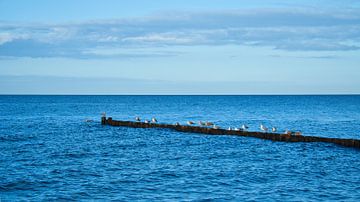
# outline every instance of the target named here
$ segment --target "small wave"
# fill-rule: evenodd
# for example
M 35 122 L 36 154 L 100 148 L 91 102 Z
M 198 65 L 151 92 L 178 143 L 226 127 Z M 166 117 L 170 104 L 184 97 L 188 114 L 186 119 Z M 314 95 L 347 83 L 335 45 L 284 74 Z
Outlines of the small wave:
M 0 137 L 0 141 L 16 142 L 27 141 L 31 139 L 33 139 L 36 137 L 32 135 L 3 135 L 1 136 Z
M 22 180 L 18 180 L 5 183 L 0 184 L 0 190 L 4 192 L 16 191 L 21 190 L 33 190 L 34 188 L 34 182 L 25 180 L 20 179 Z

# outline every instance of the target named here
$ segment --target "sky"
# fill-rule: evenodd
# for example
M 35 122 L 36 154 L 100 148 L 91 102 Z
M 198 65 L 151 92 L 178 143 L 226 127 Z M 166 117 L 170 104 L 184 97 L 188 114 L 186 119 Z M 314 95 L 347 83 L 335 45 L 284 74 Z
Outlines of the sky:
M 199 0 L 195 1 L 177 0 L 120 0 L 60 0 L 0 0 L 0 94 L 360 94 L 360 0 L 294 0 L 290 1 L 270 0 Z

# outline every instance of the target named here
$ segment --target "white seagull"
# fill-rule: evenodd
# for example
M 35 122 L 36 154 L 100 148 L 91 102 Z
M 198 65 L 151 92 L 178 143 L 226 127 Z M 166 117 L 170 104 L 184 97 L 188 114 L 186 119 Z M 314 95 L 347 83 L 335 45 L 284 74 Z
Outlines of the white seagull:
M 215 125 L 213 125 L 213 129 L 220 129 L 220 127 Z
M 199 125 L 201 126 L 205 126 L 207 124 L 202 121 L 199 121 Z
M 245 131 L 249 128 L 247 125 L 243 124 L 241 128 Z
M 145 120 L 144 123 L 150 123 L 150 121 L 149 120 Z
M 157 123 L 157 119 L 153 117 L 151 120 L 152 123 Z
M 137 117 L 135 118 L 137 122 L 140 122 L 141 121 L 140 117 Z
M 262 123 L 260 126 L 260 129 L 265 132 L 269 131 L 268 130 L 267 126 L 266 128 Z
M 228 130 L 231 131 L 233 129 L 230 127 L 228 127 Z
M 175 126 L 180 126 L 179 122 L 177 122 L 176 121 Z
M 193 125 L 195 123 L 191 121 L 187 121 L 188 126 L 189 125 Z
M 274 134 L 277 130 L 277 128 L 276 127 L 272 127 L 272 132 L 274 132 Z

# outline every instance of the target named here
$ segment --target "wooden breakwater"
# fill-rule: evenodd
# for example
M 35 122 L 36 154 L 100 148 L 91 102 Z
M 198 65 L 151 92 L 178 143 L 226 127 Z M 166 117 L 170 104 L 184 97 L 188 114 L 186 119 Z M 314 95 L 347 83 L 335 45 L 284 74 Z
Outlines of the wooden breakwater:
M 257 138 L 270 140 L 274 141 L 291 142 L 317 142 L 332 143 L 343 146 L 350 147 L 360 148 L 360 140 L 353 139 L 331 138 L 311 136 L 306 136 L 290 134 L 270 133 L 263 132 L 243 131 L 228 130 L 222 129 L 217 129 L 205 127 L 184 125 L 163 124 L 153 123 L 136 122 L 130 121 L 122 121 L 114 120 L 110 117 L 102 117 L 101 122 L 102 125 L 117 126 L 123 127 L 142 128 L 165 128 L 170 129 L 181 132 L 194 133 L 199 133 L 213 135 L 232 135 Z

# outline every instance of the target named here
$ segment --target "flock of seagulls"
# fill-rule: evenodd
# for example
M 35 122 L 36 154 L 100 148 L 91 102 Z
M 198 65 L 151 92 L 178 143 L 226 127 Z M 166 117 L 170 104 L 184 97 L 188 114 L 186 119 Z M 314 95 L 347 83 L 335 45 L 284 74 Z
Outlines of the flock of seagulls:
M 145 118 L 144 123 L 157 123 L 158 122 L 156 118 L 153 117 L 151 120 L 152 121 L 150 121 L 146 119 Z M 140 117 L 135 117 L 135 119 L 137 122 L 141 122 L 141 121 Z
M 205 121 L 199 121 L 198 124 L 200 126 L 211 127 L 214 129 L 220 129 L 220 126 L 216 125 L 212 122 L 207 122 L 209 121 L 203 122 Z M 249 128 L 249 126 L 244 124 L 241 127 L 237 128 L 238 127 L 232 128 L 233 127 L 228 127 L 228 130 L 241 131 L 247 131 Z M 295 134 L 296 136 L 300 136 L 302 135 L 301 132 L 294 132 L 287 130 L 286 130 L 284 134 L 289 134 L 287 135 Z M 147 119 L 144 120 L 144 123 L 158 123 L 157 119 L 154 116 L 153 118 L 152 116 L 151 121 Z M 260 130 L 264 132 L 268 132 L 269 130 L 269 128 L 262 124 L 260 124 Z M 191 126 L 196 124 L 195 122 L 191 121 L 187 121 L 186 123 Z M 276 132 L 278 131 L 276 127 L 271 127 L 271 132 L 275 133 Z M 135 119 L 137 122 L 141 122 L 141 121 L 140 117 L 135 117 Z M 182 125 L 178 122 L 175 123 L 176 127 Z

